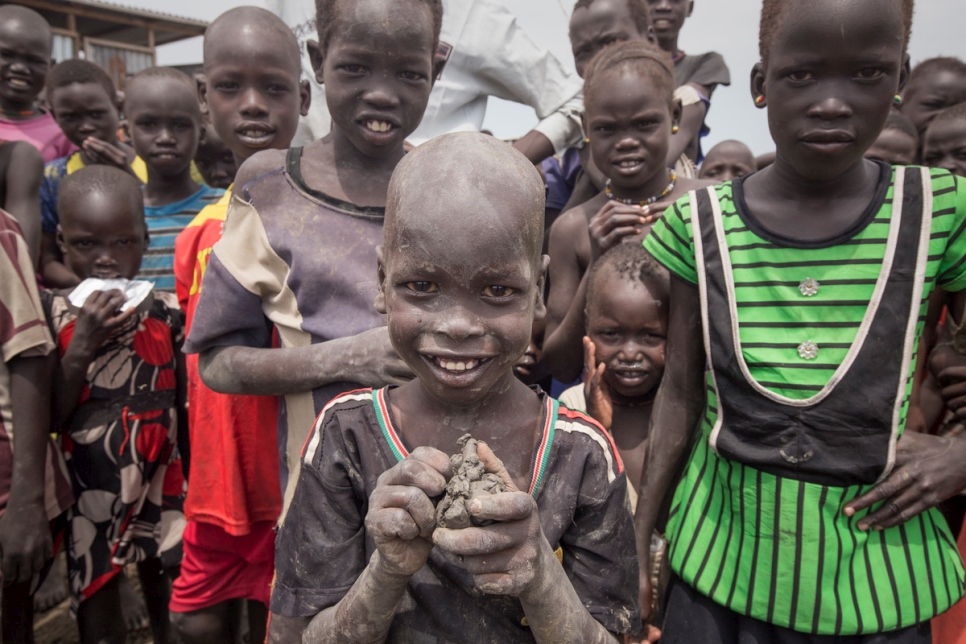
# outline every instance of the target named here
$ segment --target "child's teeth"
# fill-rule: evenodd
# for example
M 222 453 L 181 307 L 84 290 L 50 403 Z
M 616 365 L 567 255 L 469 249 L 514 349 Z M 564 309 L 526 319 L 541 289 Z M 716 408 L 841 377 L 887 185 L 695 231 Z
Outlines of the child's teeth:
M 473 369 L 479 364 L 479 361 L 474 359 L 466 361 L 446 361 L 439 359 L 437 361 L 440 366 L 448 371 L 461 372 Z
M 373 120 L 366 123 L 367 128 L 373 131 L 378 132 L 386 132 L 391 129 L 391 125 L 387 122 L 382 122 Z

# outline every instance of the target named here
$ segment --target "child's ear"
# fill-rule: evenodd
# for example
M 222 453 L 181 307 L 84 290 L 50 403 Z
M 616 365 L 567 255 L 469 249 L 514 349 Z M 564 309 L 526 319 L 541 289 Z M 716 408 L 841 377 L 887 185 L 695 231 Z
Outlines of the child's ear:
M 300 105 L 300 116 L 307 116 L 311 105 L 311 86 L 308 80 L 303 79 L 299 81 Z
M 683 113 L 683 105 L 681 99 L 675 99 L 672 104 L 671 117 L 673 126 L 680 126 L 681 120 Z
M 694 8 L 694 0 L 690 0 L 686 16 L 688 18 L 690 18 L 693 12 Z
M 900 74 L 898 94 L 901 95 L 905 92 L 911 73 L 911 67 L 909 54 L 905 53 L 904 59 Z
M 645 36 L 645 40 L 654 45 L 658 45 L 658 40 L 653 26 L 649 24 L 647 31 L 644 35 Z
M 306 43 L 306 49 L 309 55 L 313 71 L 315 72 L 315 79 L 320 85 L 324 85 L 324 75 L 323 71 L 324 61 L 324 53 L 318 41 L 309 39 Z
M 754 66 L 751 72 L 750 81 L 750 86 L 752 97 L 756 107 L 763 110 L 767 105 L 767 98 L 765 84 L 764 68 L 762 63 L 758 62 Z
M 147 228 L 147 226 L 145 223 L 145 227 L 143 241 L 143 248 L 145 251 L 148 249 L 150 242 L 150 234 Z
M 538 278 L 535 298 L 534 321 L 542 321 L 546 318 L 547 310 L 544 298 L 544 294 L 550 259 L 549 255 L 543 255 L 541 259 L 540 274 Z
M 197 98 L 201 114 L 205 117 L 209 117 L 209 108 L 207 102 L 207 92 L 206 77 L 202 74 L 196 74 L 195 78 L 197 91 Z
M 66 257 L 67 253 L 67 249 L 66 242 L 63 235 L 62 229 L 60 224 L 58 224 L 56 230 L 56 243 L 59 250 L 62 256 Z
M 431 85 L 434 85 L 436 81 L 440 79 L 447 62 L 447 59 L 434 57 L 433 70 L 433 74 L 431 80 Z
M 381 314 L 386 314 L 387 310 L 386 306 L 385 287 L 386 274 L 384 256 L 384 246 L 381 245 L 376 248 L 377 259 L 378 289 L 374 304 L 377 312 Z

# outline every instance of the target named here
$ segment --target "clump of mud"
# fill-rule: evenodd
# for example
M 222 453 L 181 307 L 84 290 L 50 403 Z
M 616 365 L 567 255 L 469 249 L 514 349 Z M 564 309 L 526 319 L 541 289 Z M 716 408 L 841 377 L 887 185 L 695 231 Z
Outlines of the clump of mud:
M 495 494 L 505 491 L 504 483 L 494 474 L 485 472 L 477 452 L 477 441 L 468 434 L 464 434 L 458 441 L 462 452 L 451 456 L 451 463 L 454 474 L 447 485 L 445 494 L 437 506 L 436 520 L 437 526 L 450 529 L 461 529 L 475 525 L 479 526 L 488 525 L 492 521 L 481 521 L 471 517 L 467 507 L 470 500 L 489 494 Z

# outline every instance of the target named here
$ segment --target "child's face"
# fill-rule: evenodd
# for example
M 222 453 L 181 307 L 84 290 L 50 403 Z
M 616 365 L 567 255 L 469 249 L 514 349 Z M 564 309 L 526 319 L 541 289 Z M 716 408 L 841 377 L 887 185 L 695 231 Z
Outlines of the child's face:
M 653 27 L 658 39 L 662 41 L 677 37 L 686 20 L 691 14 L 693 10 L 693 0 L 647 0 L 650 12 Z
M 674 116 L 671 112 L 666 96 L 655 90 L 655 84 L 637 73 L 627 70 L 615 70 L 600 78 L 594 93 L 585 106 L 586 129 L 594 162 L 604 175 L 611 179 L 615 187 L 625 190 L 638 189 L 659 173 L 665 171 Z
M 598 0 L 588 7 L 580 7 L 574 11 L 570 21 L 570 40 L 578 76 L 583 78 L 586 67 L 596 54 L 609 44 L 632 40 L 655 40 L 653 32 L 641 34 L 630 13 L 627 0 Z
M 206 110 L 217 133 L 240 162 L 261 150 L 288 147 L 297 130 L 299 116 L 307 113 L 310 99 L 307 81 L 300 82 L 300 67 L 287 47 L 277 47 L 275 31 L 250 26 L 246 28 L 218 30 L 207 44 L 205 64 L 206 81 L 199 89 L 202 108 Z
M 433 22 L 428 6 L 408 0 L 358 0 L 338 2 L 337 23 L 325 52 L 315 43 L 309 43 L 318 81 L 324 83 L 326 100 L 336 130 L 349 140 L 356 149 L 371 158 L 399 152 L 404 141 L 420 124 L 432 87 L 434 75 Z
M 891 165 L 908 166 L 915 162 L 918 151 L 915 139 L 903 131 L 893 128 L 888 128 L 883 131 L 870 149 L 866 152 L 865 157 L 869 159 L 882 161 Z
M 960 119 L 932 123 L 927 130 L 924 142 L 923 153 L 923 164 L 929 167 L 945 169 L 961 177 L 966 177 L 966 120 Z
M 83 280 L 89 277 L 104 279 L 124 278 L 133 279 L 139 270 L 143 254 L 148 244 L 147 230 L 141 215 L 132 211 L 128 200 L 99 192 L 92 192 L 69 206 L 68 212 L 61 212 L 61 222 L 58 228 L 58 244 L 68 267 Z
M 903 27 L 898 1 L 856 0 L 845 3 L 838 0 L 818 0 L 807 6 L 793 4 L 771 46 L 768 65 L 762 76 L 760 65 L 753 74 L 753 89 L 767 98 L 769 124 L 779 155 L 805 180 L 827 181 L 840 176 L 859 162 L 878 137 L 892 108 L 894 97 L 900 85 L 903 67 L 902 41 Z
M 711 180 L 722 183 L 748 175 L 756 171 L 756 161 L 750 150 L 746 146 L 731 145 L 727 146 L 716 146 L 708 155 L 702 164 L 699 178 Z
M 140 79 L 127 91 L 126 110 L 132 143 L 136 152 L 144 161 L 150 172 L 161 177 L 172 177 L 187 171 L 196 151 L 200 134 L 200 116 L 195 96 L 181 83 L 173 79 L 163 78 Z
M 67 138 L 79 148 L 89 137 L 110 143 L 116 142 L 119 117 L 115 97 L 110 97 L 102 86 L 96 83 L 75 83 L 55 89 L 48 97 L 54 117 Z
M 492 390 L 502 391 L 513 378 L 513 366 L 530 344 L 532 322 L 545 314 L 541 296 L 544 267 L 534 259 L 538 250 L 525 237 L 520 222 L 528 218 L 518 198 L 502 194 L 474 194 L 471 188 L 428 198 L 418 213 L 399 213 L 393 236 L 380 251 L 380 293 L 376 306 L 387 313 L 390 337 L 401 358 L 414 370 L 423 387 L 436 401 L 465 407 L 479 402 Z
M 50 32 L 34 21 L 25 21 L 17 19 L 0 21 L 0 104 L 13 109 L 29 109 L 43 88 L 50 65 L 51 45 Z
M 205 127 L 194 158 L 197 168 L 207 184 L 212 187 L 226 189 L 233 183 L 237 168 L 233 153 L 216 133 L 210 124 Z
M 543 346 L 545 331 L 545 325 L 543 321 L 535 321 L 532 328 L 530 343 L 525 352 L 514 365 L 514 373 L 521 381 L 527 384 L 534 384 L 540 380 L 546 375 L 545 371 L 542 367 Z
M 939 112 L 947 108 L 960 103 L 966 101 L 966 76 L 947 70 L 938 70 L 916 80 L 915 88 L 910 88 L 902 107 L 902 111 L 913 123 L 921 134 L 925 133 L 926 128 Z
M 625 398 L 639 398 L 652 392 L 659 384 L 664 373 L 668 315 L 666 298 L 655 292 L 658 287 L 628 279 L 617 274 L 612 269 L 604 268 L 606 275 L 599 275 L 592 303 L 588 301 L 587 320 L 588 335 L 595 344 L 597 361 L 606 365 L 604 379 L 612 391 Z

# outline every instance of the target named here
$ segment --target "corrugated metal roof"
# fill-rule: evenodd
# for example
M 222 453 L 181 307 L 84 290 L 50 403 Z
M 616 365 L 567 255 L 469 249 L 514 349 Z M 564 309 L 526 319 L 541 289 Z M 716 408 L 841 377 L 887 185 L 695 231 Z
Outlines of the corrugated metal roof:
M 90 7 L 123 12 L 132 15 L 155 20 L 176 23 L 180 25 L 196 27 L 203 29 L 207 27 L 209 23 L 207 21 L 190 18 L 167 13 L 143 9 L 106 1 L 104 0 L 66 0 L 65 4 L 85 5 Z

